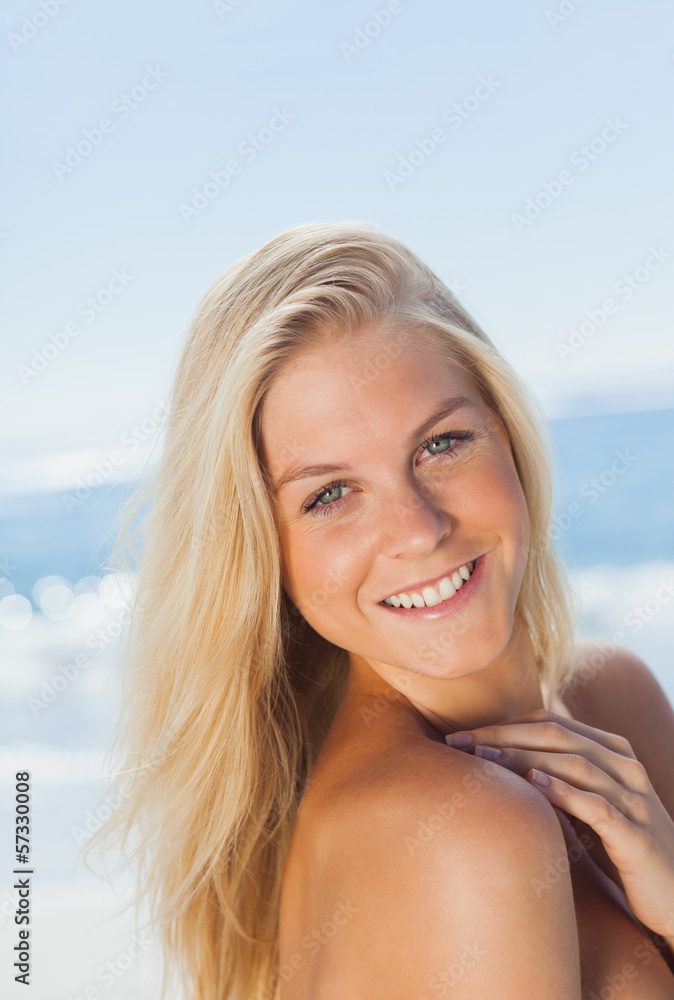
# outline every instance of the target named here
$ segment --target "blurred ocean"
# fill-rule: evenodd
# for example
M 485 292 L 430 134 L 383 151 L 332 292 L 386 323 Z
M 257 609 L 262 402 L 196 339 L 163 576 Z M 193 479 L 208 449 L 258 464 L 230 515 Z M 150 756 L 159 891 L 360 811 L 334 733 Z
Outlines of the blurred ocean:
M 102 568 L 111 548 L 113 517 L 131 489 L 128 483 L 108 481 L 90 489 L 85 469 L 78 486 L 21 496 L 21 483 L 9 482 L 0 497 L 1 782 L 0 837 L 8 871 L 11 867 L 13 776 L 17 768 L 32 772 L 36 932 L 45 960 L 35 964 L 44 980 L 35 979 L 33 997 L 54 999 L 50 960 L 63 980 L 68 943 L 75 935 L 80 958 L 71 982 L 64 979 L 58 997 L 101 996 L 115 998 L 156 995 L 157 962 L 150 944 L 126 967 L 126 954 L 134 951 L 132 918 L 107 919 L 117 900 L 78 863 L 77 852 L 110 804 L 99 804 L 117 693 L 120 638 L 124 633 L 124 596 L 128 582 L 106 574 Z M 578 633 L 611 637 L 622 631 L 627 645 L 648 663 L 674 704 L 674 511 L 674 409 L 559 419 L 550 423 L 557 457 L 554 537 L 584 601 Z M 0 961 L 12 962 L 14 895 L 6 890 L 0 901 Z M 89 965 L 81 960 L 85 947 Z

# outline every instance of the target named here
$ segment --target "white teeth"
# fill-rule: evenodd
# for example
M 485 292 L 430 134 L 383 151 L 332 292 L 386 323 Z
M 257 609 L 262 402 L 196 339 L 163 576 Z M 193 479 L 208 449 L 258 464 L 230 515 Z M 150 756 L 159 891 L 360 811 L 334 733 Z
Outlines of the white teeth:
M 402 607 L 408 609 L 412 607 L 432 607 L 454 596 L 457 592 L 470 577 L 474 569 L 475 562 L 467 562 L 449 576 L 443 577 L 440 581 L 437 589 L 429 586 L 424 588 L 422 592 L 402 593 L 398 595 L 393 595 L 382 602 L 395 608 Z
M 441 603 L 442 599 L 436 590 L 432 587 L 429 586 L 423 589 L 422 594 L 426 605 L 431 607 Z

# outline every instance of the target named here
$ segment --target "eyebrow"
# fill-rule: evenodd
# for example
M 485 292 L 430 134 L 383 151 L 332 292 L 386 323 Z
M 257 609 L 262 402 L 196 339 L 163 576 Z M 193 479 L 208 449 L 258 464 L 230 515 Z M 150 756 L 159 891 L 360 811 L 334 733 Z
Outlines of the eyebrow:
M 276 496 L 282 488 L 292 482 L 342 471 L 349 472 L 354 470 L 346 464 L 314 464 L 301 467 L 290 467 L 278 480 L 273 489 L 273 495 Z M 408 442 L 408 446 L 412 445 L 418 438 L 429 430 L 440 420 L 450 415 L 458 409 L 466 407 L 476 408 L 474 402 L 465 396 L 456 396 L 444 400 L 434 412 L 411 434 Z

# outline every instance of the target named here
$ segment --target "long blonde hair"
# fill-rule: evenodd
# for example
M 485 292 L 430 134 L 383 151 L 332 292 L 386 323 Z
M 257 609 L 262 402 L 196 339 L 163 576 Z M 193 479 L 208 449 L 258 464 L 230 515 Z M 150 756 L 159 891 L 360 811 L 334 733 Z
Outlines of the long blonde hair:
M 403 244 L 361 221 L 296 225 L 230 266 L 208 290 L 193 319 L 172 388 L 164 447 L 149 487 L 140 488 L 128 506 L 113 557 L 112 568 L 138 568 L 115 743 L 119 767 L 112 787 L 120 806 L 87 845 L 86 858 L 102 846 L 121 849 L 137 876 L 137 897 L 147 901 L 164 950 L 164 982 L 183 982 L 193 1000 L 274 1000 L 278 995 L 278 913 L 282 878 L 303 789 L 345 688 L 349 654 L 317 634 L 295 611 L 282 588 L 278 534 L 270 488 L 260 461 L 259 414 L 266 390 L 296 352 L 325 335 L 340 336 L 382 322 L 435 337 L 506 427 L 528 508 L 532 541 L 518 602 L 535 649 L 546 707 L 572 661 L 574 598 L 549 538 L 552 497 L 549 444 L 544 417 L 524 384 L 441 280 Z M 135 521 L 148 496 L 153 501 L 139 528 Z M 134 541 L 143 534 L 139 555 Z

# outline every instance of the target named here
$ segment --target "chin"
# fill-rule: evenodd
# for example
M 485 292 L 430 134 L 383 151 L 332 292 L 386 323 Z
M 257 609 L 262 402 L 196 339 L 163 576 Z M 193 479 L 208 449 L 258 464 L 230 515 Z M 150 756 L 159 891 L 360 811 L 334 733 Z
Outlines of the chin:
M 512 632 L 512 620 L 506 623 L 490 622 L 488 626 L 468 626 L 461 635 L 451 634 L 443 635 L 442 631 L 436 636 L 432 636 L 413 654 L 404 662 L 399 664 L 404 669 L 411 669 L 415 673 L 437 679 L 449 679 L 467 676 L 486 667 L 500 656 L 508 645 Z M 394 662 L 400 661 L 400 650 L 397 648 Z

